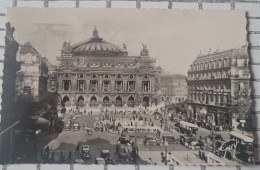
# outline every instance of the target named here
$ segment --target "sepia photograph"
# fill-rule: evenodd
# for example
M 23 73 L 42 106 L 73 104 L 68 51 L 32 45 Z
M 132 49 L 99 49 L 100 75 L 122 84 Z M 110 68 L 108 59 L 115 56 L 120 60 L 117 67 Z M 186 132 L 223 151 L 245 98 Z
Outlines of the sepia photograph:
M 151 165 L 254 165 L 254 158 L 250 92 L 251 94 L 249 61 L 245 11 L 198 10 L 126 9 L 51 8 L 25 8 L 20 7 L 7 9 L 3 81 L 2 105 L 0 127 L 0 164 L 9 164 L 37 163 L 46 164 L 90 164 L 108 165 L 128 164 Z

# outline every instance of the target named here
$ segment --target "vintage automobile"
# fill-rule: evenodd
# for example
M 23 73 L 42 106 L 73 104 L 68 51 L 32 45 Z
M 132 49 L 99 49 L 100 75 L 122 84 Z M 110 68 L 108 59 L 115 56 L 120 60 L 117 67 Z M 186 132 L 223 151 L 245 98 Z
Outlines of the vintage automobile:
M 80 130 L 80 126 L 79 123 L 74 123 L 73 126 L 73 131 L 79 131 Z
M 70 124 L 66 124 L 65 127 L 65 131 L 70 131 L 71 129 L 71 128 Z
M 82 158 L 89 158 L 90 156 L 90 152 L 89 145 L 83 145 L 81 149 L 81 154 Z
M 218 141 L 224 141 L 221 134 L 215 134 L 215 140 Z M 208 136 L 212 141 L 213 139 L 213 134 L 212 133 Z
M 104 158 L 96 158 L 95 160 L 95 164 L 100 165 L 105 165 L 105 161 Z
M 161 118 L 160 121 L 161 123 L 165 123 L 166 122 L 165 118 Z
M 173 137 L 175 136 L 162 136 L 162 142 L 164 143 L 166 140 L 168 144 L 178 144 L 180 140 L 181 139 L 177 139 Z
M 102 150 L 100 156 L 102 158 L 105 160 L 106 158 L 110 157 L 110 151 L 108 150 Z
M 115 160 L 110 157 L 109 157 L 105 159 L 105 164 L 116 165 L 116 162 L 114 161 Z
M 199 141 L 192 141 L 188 144 L 188 148 L 192 149 L 204 147 L 204 143 L 202 141 L 198 140 Z
M 182 145 L 188 146 L 190 142 L 195 141 L 197 141 L 197 138 L 195 137 L 190 137 L 182 135 L 180 138 L 180 144 L 184 144 Z
M 117 141 L 118 144 L 125 144 L 130 145 L 134 142 L 130 139 L 127 139 L 126 137 L 120 137 Z
M 93 135 L 93 129 L 88 127 L 84 127 L 85 132 L 86 130 L 87 135 Z
M 144 142 L 145 145 L 156 145 L 160 144 L 160 142 L 161 140 L 154 137 L 146 137 L 143 142 Z
M 159 115 L 155 115 L 154 119 L 157 120 L 161 119 L 160 118 Z

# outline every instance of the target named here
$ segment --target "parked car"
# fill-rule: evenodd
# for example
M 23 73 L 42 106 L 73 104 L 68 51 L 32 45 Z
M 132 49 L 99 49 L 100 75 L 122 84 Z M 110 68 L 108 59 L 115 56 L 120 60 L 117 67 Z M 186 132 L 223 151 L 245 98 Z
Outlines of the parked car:
M 220 141 L 224 141 L 221 134 L 215 134 L 215 140 Z M 213 134 L 211 134 L 208 136 L 212 141 L 213 139 Z
M 71 119 L 76 120 L 78 118 L 75 116 Z
M 91 128 L 85 128 L 87 135 L 93 135 L 93 129 Z
M 161 119 L 160 118 L 159 115 L 155 115 L 154 119 L 157 120 Z
M 80 126 L 79 123 L 74 123 L 73 126 L 73 131 L 79 131 L 80 130 Z
M 144 139 L 144 144 L 147 145 L 158 145 L 160 143 L 160 139 L 158 139 L 154 137 L 148 137 Z
M 162 140 L 163 142 L 167 141 L 168 144 L 178 144 L 180 140 L 181 139 L 177 139 L 173 137 L 175 136 L 162 136 Z
M 102 158 L 96 158 L 95 160 L 95 164 L 100 165 L 105 165 L 105 160 Z
M 190 137 L 182 135 L 180 138 L 180 143 L 186 146 L 188 146 L 190 142 L 195 141 L 197 141 L 197 138 L 195 137 Z
M 115 160 L 110 157 L 109 157 L 105 159 L 105 164 L 116 165 L 116 162 L 114 161 Z
M 130 145 L 134 142 L 130 139 L 127 139 L 126 137 L 120 137 L 117 141 L 118 144 L 126 144 Z
M 83 145 L 81 151 L 81 156 L 84 158 L 89 158 L 90 156 L 90 150 L 89 145 Z
M 204 143 L 202 141 L 198 140 L 199 141 L 191 141 L 188 146 L 188 148 L 192 149 L 204 147 Z
M 165 121 L 165 118 L 161 118 L 160 122 L 163 123 L 165 123 L 166 119 Z
M 70 131 L 71 129 L 71 128 L 70 124 L 66 124 L 65 127 L 65 131 Z
M 102 150 L 100 156 L 102 158 L 105 160 L 106 158 L 110 157 L 110 151 L 108 150 Z

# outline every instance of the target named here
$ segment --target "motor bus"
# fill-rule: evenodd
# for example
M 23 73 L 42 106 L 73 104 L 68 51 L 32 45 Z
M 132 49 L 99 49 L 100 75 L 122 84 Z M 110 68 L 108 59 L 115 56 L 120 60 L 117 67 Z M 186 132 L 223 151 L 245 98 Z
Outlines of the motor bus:
M 194 124 L 182 121 L 181 121 L 178 123 L 179 131 L 180 132 L 189 136 L 193 136 L 197 134 L 198 128 L 198 126 Z
M 136 135 L 138 137 L 157 137 L 158 132 L 160 129 L 159 127 L 151 126 L 136 126 L 138 127 L 132 126 L 124 126 L 123 129 L 128 132 L 126 133 L 130 136 L 128 137 L 134 137 Z M 136 129 L 136 134 L 135 132 Z
M 231 131 L 230 134 L 230 139 L 231 139 L 235 140 L 236 144 L 235 150 L 236 152 L 236 156 L 240 159 L 245 162 L 252 163 L 254 162 L 254 155 L 253 142 L 253 138 L 237 132 L 233 131 Z

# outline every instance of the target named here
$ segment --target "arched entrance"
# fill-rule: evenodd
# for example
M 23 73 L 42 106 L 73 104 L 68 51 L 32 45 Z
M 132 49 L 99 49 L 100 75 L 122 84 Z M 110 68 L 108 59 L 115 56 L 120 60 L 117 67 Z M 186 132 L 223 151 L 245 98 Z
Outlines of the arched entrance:
M 143 107 L 149 107 L 149 99 L 146 95 L 143 99 Z
M 92 96 L 90 100 L 90 107 L 97 107 L 98 105 L 97 98 L 94 96 Z
M 78 107 L 84 107 L 84 97 L 83 96 L 79 96 L 78 99 Z
M 116 99 L 115 104 L 116 107 L 122 107 L 122 99 L 119 95 Z
M 70 107 L 70 100 L 68 96 L 65 96 L 63 99 L 63 106 L 66 107 Z
M 128 107 L 134 107 L 134 98 L 132 96 L 128 98 Z
M 110 97 L 105 96 L 103 99 L 103 107 L 110 107 L 109 98 Z

